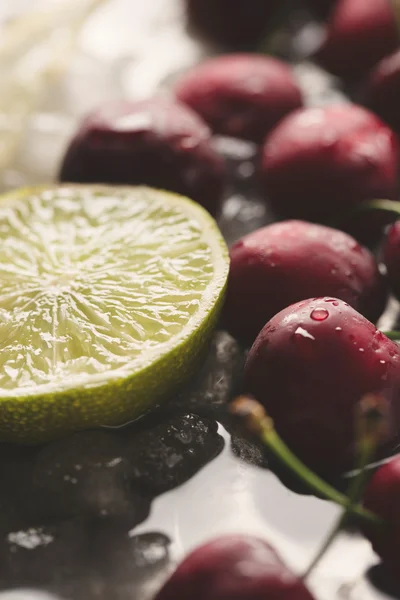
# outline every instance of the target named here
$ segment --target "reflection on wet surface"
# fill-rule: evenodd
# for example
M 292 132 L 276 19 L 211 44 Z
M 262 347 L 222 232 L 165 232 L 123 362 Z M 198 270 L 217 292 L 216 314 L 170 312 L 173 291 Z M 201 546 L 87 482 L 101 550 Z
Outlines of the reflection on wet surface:
M 3 476 L 0 551 L 0 589 L 18 586 L 38 586 L 74 600 L 94 598 L 130 600 L 148 597 L 159 577 L 169 565 L 169 538 L 162 533 L 150 532 L 137 536 L 134 528 L 148 516 L 153 497 L 183 483 L 222 451 L 224 443 L 215 421 L 191 413 L 165 418 L 157 422 L 141 422 L 139 427 L 128 427 L 115 432 L 95 431 L 79 433 L 41 448 L 25 450 L 7 446 L 1 458 Z

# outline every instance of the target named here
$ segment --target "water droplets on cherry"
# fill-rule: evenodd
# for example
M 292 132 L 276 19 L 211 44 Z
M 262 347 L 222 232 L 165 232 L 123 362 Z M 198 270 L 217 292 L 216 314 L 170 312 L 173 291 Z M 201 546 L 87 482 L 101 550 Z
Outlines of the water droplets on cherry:
M 318 309 L 313 309 L 310 314 L 310 318 L 315 321 L 320 322 L 324 321 L 329 317 L 329 313 L 327 309 L 321 308 L 316 308 Z

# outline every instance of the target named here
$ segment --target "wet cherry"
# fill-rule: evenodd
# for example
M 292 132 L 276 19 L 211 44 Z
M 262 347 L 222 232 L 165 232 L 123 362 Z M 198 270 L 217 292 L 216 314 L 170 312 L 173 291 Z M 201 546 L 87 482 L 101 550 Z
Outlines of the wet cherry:
M 247 343 L 252 343 L 267 321 L 284 308 L 305 298 L 327 295 L 344 300 L 372 321 L 376 321 L 384 309 L 387 294 L 386 285 L 373 255 L 366 249 L 357 244 L 354 238 L 338 230 L 307 222 L 291 220 L 273 224 L 258 230 L 244 237 L 230 248 L 231 263 L 226 302 L 224 310 L 225 325 L 234 336 Z M 323 320 L 325 313 L 315 312 L 313 318 Z
M 353 465 L 355 438 L 355 410 L 360 400 L 365 394 L 373 392 L 380 393 L 389 401 L 389 432 L 380 450 L 389 447 L 393 447 L 397 439 L 400 422 L 400 347 L 380 332 L 367 320 L 345 302 L 331 298 L 321 298 L 303 301 L 286 308 L 269 321 L 259 335 L 249 353 L 245 371 L 245 390 L 263 404 L 275 423 L 276 429 L 290 448 L 313 469 L 325 475 L 337 474 Z
M 86 117 L 68 148 L 61 167 L 60 178 L 62 182 L 89 183 L 103 183 L 121 185 L 143 184 L 183 194 L 200 203 L 213 214 L 217 213 L 224 186 L 224 164 L 212 146 L 210 130 L 198 115 L 182 104 L 162 97 L 137 102 L 121 101 L 104 105 Z

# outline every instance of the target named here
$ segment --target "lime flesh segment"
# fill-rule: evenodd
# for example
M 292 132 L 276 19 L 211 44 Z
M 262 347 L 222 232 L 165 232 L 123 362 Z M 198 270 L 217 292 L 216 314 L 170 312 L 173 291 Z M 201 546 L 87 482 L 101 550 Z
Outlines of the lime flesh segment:
M 144 187 L 131 188 L 95 186 L 55 186 L 46 188 L 26 189 L 2 196 L 0 204 L 0 439 L 27 442 L 43 441 L 75 430 L 102 425 L 118 425 L 135 418 L 160 402 L 187 380 L 206 346 L 220 309 L 229 269 L 228 250 L 214 221 L 198 204 L 180 196 Z

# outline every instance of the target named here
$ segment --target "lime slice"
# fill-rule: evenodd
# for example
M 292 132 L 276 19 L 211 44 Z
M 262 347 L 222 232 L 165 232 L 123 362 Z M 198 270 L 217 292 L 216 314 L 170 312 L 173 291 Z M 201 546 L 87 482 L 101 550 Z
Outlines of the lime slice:
M 202 354 L 219 313 L 229 269 L 228 250 L 214 221 L 202 207 L 184 197 L 144 187 L 131 188 L 94 186 L 55 186 L 46 188 L 26 189 L 2 196 L 0 204 L 0 439 L 32 443 L 49 439 L 75 430 L 102 425 L 118 425 L 136 418 L 163 400 L 188 379 Z

